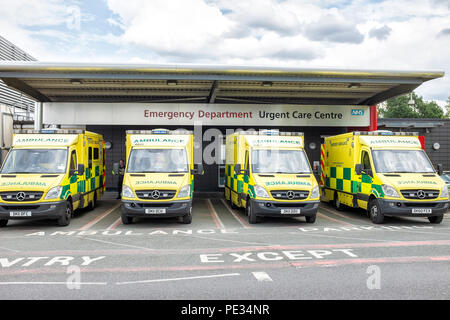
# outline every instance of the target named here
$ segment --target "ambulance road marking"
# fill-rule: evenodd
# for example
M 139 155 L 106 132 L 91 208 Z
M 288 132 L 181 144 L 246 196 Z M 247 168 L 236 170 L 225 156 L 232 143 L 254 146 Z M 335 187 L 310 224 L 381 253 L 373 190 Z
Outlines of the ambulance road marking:
M 353 226 L 353 225 L 343 221 L 332 218 L 319 212 L 318 211 L 317 216 L 318 216 L 325 219 L 335 222 L 348 226 Z
M 271 277 L 265 272 L 252 272 L 253 276 L 258 280 L 256 281 L 263 282 L 271 282 L 273 281 Z
M 89 222 L 82 227 L 77 230 L 86 230 L 90 228 L 94 225 L 100 221 L 112 212 L 119 208 L 121 204 L 119 203 L 115 205 L 104 213 L 98 216 L 94 219 Z
M 223 223 L 215 210 L 210 200 L 211 199 L 207 199 L 206 201 L 205 199 L 208 208 L 213 219 L 216 225 L 219 229 L 225 229 L 225 227 Z
M 115 222 L 105 229 L 108 230 L 115 230 L 115 228 L 121 224 L 121 218 L 118 218 Z
M 229 206 L 224 199 L 221 199 L 221 201 L 227 209 L 232 215 L 245 229 L 252 228 L 245 220 L 240 217 L 238 213 L 234 213 L 236 212 L 231 208 Z
M 209 278 L 216 278 L 223 277 L 238 276 L 241 274 L 237 273 L 231 273 L 229 274 L 210 275 L 206 276 L 196 276 L 190 277 L 176 278 L 160 279 L 144 280 L 140 281 L 124 282 L 120 282 L 116 283 L 117 285 L 134 284 L 152 283 L 159 282 L 177 281 L 184 280 L 202 279 Z

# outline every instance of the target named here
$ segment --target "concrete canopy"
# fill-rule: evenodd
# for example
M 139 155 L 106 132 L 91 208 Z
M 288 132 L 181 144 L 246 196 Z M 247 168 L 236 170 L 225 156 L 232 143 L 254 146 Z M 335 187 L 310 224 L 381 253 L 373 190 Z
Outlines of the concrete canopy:
M 374 105 L 392 97 L 410 92 L 426 81 L 444 76 L 444 71 L 350 70 L 345 69 L 303 68 L 249 67 L 190 65 L 109 64 L 100 64 L 25 62 L 2 62 L 0 64 L 0 79 L 10 86 L 41 102 L 136 102 L 211 103 L 262 103 L 279 104 Z

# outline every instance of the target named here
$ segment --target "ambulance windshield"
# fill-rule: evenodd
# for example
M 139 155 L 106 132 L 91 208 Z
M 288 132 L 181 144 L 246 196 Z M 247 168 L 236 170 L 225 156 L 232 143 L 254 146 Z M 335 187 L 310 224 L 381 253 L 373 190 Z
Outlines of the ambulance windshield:
M 60 174 L 65 173 L 67 161 L 67 149 L 11 149 L 1 171 L 2 174 L 15 174 L 26 173 L 49 174 Z
M 373 150 L 372 153 L 376 172 L 381 173 L 435 173 L 434 169 L 430 162 L 422 150 Z
M 188 172 L 188 161 L 187 154 L 185 149 L 132 149 L 130 154 L 127 172 L 134 173 L 176 172 Z
M 303 150 L 290 150 L 268 149 L 252 150 L 252 172 L 257 173 L 271 173 L 306 174 L 310 174 L 311 170 L 306 156 Z

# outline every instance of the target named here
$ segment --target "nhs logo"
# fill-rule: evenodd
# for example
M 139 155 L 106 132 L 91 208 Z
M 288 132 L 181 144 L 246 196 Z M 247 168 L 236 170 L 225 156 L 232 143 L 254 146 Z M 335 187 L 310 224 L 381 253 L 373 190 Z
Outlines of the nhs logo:
M 364 114 L 364 109 L 352 109 L 351 111 L 351 115 L 354 116 L 363 116 Z

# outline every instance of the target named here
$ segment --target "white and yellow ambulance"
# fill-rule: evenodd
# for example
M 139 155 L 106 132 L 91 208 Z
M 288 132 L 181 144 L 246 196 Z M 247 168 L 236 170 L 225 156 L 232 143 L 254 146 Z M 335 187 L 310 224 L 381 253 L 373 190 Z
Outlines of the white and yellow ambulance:
M 10 219 L 56 219 L 61 226 L 69 225 L 74 210 L 87 207 L 93 208 L 96 202 L 103 194 L 105 187 L 105 150 L 102 135 L 82 130 L 70 130 L 53 129 L 49 130 L 17 130 L 13 137 L 13 144 L 2 166 L 0 173 L 0 226 L 6 226 Z
M 225 198 L 230 201 L 233 208 L 240 207 L 245 208 L 249 223 L 256 223 L 259 217 L 288 217 L 305 216 L 307 223 L 314 223 L 319 205 L 319 188 L 304 150 L 304 140 L 303 133 L 289 132 L 280 132 L 276 130 L 263 130 L 250 132 L 240 131 L 226 137 L 226 175 Z
M 181 217 L 183 223 L 189 224 L 192 220 L 192 202 L 194 183 L 194 174 L 203 174 L 203 166 L 199 164 L 194 166 L 194 144 L 192 131 L 180 130 L 155 129 L 142 131 L 130 130 L 126 132 L 126 156 L 127 160 L 122 189 L 121 214 L 123 224 L 131 224 L 134 218 Z
M 385 216 L 403 216 L 426 217 L 432 223 L 440 223 L 449 207 L 448 189 L 444 181 L 440 178 L 423 149 L 416 133 L 395 133 L 388 131 L 374 131 L 372 132 L 353 132 L 330 137 L 326 137 L 321 152 L 321 199 L 326 202 L 331 202 L 336 209 L 340 210 L 345 206 L 365 209 L 373 223 L 382 223 Z

